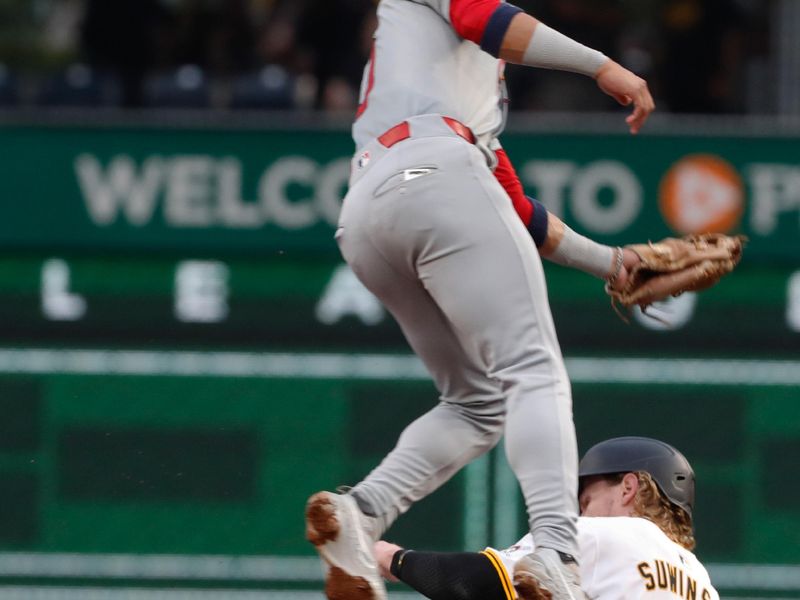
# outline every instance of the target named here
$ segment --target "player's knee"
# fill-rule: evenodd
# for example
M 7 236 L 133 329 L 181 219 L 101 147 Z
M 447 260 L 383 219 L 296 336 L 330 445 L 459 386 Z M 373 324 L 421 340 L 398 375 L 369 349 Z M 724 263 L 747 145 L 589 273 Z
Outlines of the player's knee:
M 471 403 L 459 405 L 459 408 L 466 419 L 468 419 L 473 425 L 477 429 L 483 434 L 489 447 L 493 447 L 503 434 L 505 425 L 506 415 L 506 405 L 505 401 L 498 399 L 498 400 L 486 403 Z

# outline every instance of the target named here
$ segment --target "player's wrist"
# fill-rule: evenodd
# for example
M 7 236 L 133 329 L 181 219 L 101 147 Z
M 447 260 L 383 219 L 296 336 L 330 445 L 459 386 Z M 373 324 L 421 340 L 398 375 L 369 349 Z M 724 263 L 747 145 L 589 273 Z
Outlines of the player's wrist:
M 584 236 L 577 233 L 568 226 L 563 225 L 563 234 L 559 243 L 548 256 L 550 260 L 559 264 L 581 270 L 602 279 L 608 279 L 617 271 L 618 253 L 619 248 L 614 248 L 595 242 Z
M 608 285 L 613 288 L 617 283 L 623 273 L 624 267 L 624 250 L 620 247 L 615 248 L 615 249 L 613 262 L 609 274 L 606 278 Z
M 534 30 L 527 47 L 523 53 L 522 62 L 528 66 L 574 72 L 586 75 L 590 77 L 596 77 L 603 66 L 611 61 L 603 53 L 586 46 L 539 22 Z
M 614 69 L 619 64 L 606 56 L 606 60 L 602 63 L 593 76 L 596 80 L 601 78 L 606 73 Z
M 392 556 L 389 572 L 400 581 L 402 578 L 402 569 L 404 560 L 411 551 L 410 549 L 399 548 Z

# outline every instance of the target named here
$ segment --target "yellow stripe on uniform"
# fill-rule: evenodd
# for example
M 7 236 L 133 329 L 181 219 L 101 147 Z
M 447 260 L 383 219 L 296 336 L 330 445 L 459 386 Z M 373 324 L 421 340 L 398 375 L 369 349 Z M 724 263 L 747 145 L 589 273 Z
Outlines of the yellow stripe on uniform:
M 505 566 L 495 552 L 489 549 L 480 552 L 487 557 L 493 565 L 498 573 L 504 590 L 506 595 L 506 600 L 515 600 L 516 594 Z

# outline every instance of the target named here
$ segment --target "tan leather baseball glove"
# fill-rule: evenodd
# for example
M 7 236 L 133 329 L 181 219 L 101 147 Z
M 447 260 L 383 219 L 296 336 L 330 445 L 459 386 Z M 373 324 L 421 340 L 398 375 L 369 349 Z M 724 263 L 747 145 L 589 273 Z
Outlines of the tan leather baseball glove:
M 628 308 L 637 305 L 644 311 L 654 302 L 689 291 L 703 290 L 714 285 L 725 275 L 731 272 L 739 262 L 747 238 L 743 236 L 731 236 L 715 233 L 710 233 L 677 238 L 667 238 L 655 243 L 630 245 L 625 247 L 636 253 L 642 261 L 632 267 L 623 288 L 618 290 L 606 285 L 606 291 L 611 296 L 612 304 L 617 310 L 618 304 Z

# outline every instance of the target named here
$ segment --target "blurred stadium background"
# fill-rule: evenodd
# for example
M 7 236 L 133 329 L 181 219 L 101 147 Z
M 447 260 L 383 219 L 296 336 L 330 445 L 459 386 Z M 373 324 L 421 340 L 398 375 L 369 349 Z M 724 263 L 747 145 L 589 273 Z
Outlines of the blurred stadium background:
M 303 539 L 302 506 L 311 492 L 357 481 L 384 455 L 405 423 L 434 403 L 436 393 L 392 321 L 345 267 L 331 239 L 352 150 L 348 128 L 374 22 L 374 3 L 361 0 L 0 0 L 0 599 L 320 598 L 321 568 Z M 609 435 L 639 434 L 660 437 L 683 449 L 699 473 L 698 550 L 723 598 L 800 598 L 800 36 L 800 3 L 796 0 L 528 0 L 517 4 L 647 76 L 660 110 L 639 138 L 626 136 L 622 113 L 581 77 L 510 67 L 511 117 L 505 144 L 527 188 L 578 230 L 606 243 L 619 244 L 708 229 L 745 233 L 751 241 L 740 269 L 715 289 L 663 305 L 669 328 L 635 314 L 628 325 L 616 318 L 597 280 L 548 265 L 551 302 L 574 387 L 575 417 L 581 451 Z M 522 501 L 500 450 L 478 461 L 399 521 L 387 537 L 401 543 L 447 550 L 509 545 L 524 532 Z M 393 587 L 391 598 L 416 597 Z

